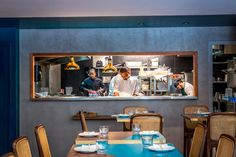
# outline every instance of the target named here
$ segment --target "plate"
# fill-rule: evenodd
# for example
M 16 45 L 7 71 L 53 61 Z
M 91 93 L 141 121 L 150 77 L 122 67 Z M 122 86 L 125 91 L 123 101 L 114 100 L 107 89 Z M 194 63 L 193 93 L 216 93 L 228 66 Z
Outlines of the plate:
M 171 144 L 155 144 L 153 145 L 148 147 L 148 149 L 152 151 L 163 152 L 173 151 L 175 148 L 176 147 L 169 145 Z
M 120 114 L 119 113 L 118 118 L 129 118 L 129 115 L 127 114 Z
M 94 132 L 83 132 L 78 134 L 79 136 L 84 137 L 94 137 L 100 135 L 98 134 L 100 133 L 96 132 L 92 131 Z
M 93 144 L 94 145 L 77 145 L 74 147 L 74 151 L 82 153 L 93 153 L 97 151 L 97 146 Z
M 158 135 L 160 133 L 157 131 L 143 131 L 138 134 L 142 135 Z

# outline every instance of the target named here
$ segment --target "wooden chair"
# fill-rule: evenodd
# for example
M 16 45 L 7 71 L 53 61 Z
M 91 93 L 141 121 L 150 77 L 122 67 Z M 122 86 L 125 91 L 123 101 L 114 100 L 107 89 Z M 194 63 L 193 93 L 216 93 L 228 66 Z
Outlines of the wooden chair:
M 26 136 L 24 136 L 17 138 L 13 143 L 13 151 L 16 157 L 32 157 L 31 151 L 30 147 L 29 142 Z
M 80 113 L 80 118 L 82 130 L 84 133 L 84 131 L 88 131 L 88 129 L 86 121 L 85 116 L 82 110 Z
M 194 132 L 191 146 L 189 154 L 189 157 L 203 157 L 204 149 L 206 138 L 207 132 L 207 128 L 204 124 L 198 123 L 196 127 L 195 126 L 195 130 Z
M 51 153 L 49 145 L 47 136 L 45 128 L 42 124 L 40 124 L 36 126 L 35 129 L 35 135 L 37 143 L 39 154 L 40 157 L 51 157 Z
M 223 134 L 220 137 L 219 142 L 217 147 L 216 156 L 217 157 L 236 157 L 236 142 L 235 138 L 229 135 Z
M 222 133 L 223 134 L 227 134 L 233 137 L 236 137 L 236 113 L 230 113 L 224 112 L 222 113 L 213 113 L 209 115 L 208 120 L 208 127 L 207 146 L 207 156 L 210 157 L 211 157 L 212 153 L 212 149 L 213 147 L 217 147 L 218 141 Z
M 199 122 L 191 122 L 190 120 L 184 119 L 184 154 L 185 156 L 189 156 L 189 152 L 191 144 L 191 140 L 193 136 L 195 128 Z M 209 112 L 209 108 L 205 105 L 187 105 L 189 106 L 185 106 L 183 110 L 183 114 L 193 114 L 199 112 L 197 111 L 205 112 Z
M 141 113 L 142 113 L 146 111 L 148 112 L 149 111 L 148 107 L 140 106 L 128 106 L 123 108 L 123 112 L 124 114 L 128 114 L 129 112 L 138 113 L 136 112 Z M 130 131 L 131 130 L 130 125 L 130 124 L 131 123 L 128 122 L 124 123 L 124 127 L 123 125 L 124 131 Z
M 162 133 L 163 127 L 163 117 L 161 115 L 157 114 L 150 113 L 148 114 L 136 114 L 132 116 L 131 115 L 131 120 L 130 127 L 131 129 L 132 124 L 135 123 L 140 124 L 142 132 L 143 131 L 150 131 L 154 130 L 155 131 L 160 131 L 158 132 Z
M 1 157 L 15 157 L 13 152 L 9 152 L 5 154 Z

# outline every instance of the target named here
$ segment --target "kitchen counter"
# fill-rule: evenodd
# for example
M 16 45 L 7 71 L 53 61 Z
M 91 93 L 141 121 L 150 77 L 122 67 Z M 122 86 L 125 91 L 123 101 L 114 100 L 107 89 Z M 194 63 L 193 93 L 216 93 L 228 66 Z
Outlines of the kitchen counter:
M 102 100 L 100 101 L 109 100 L 128 100 L 173 100 L 171 99 L 176 100 L 195 100 L 198 98 L 195 96 L 141 96 L 125 97 L 107 96 L 90 97 L 80 96 L 47 96 L 49 97 L 39 98 L 35 98 L 31 100 L 34 101 L 50 101 L 67 100 L 73 100 L 78 101 L 76 100 L 89 101 L 97 101 Z

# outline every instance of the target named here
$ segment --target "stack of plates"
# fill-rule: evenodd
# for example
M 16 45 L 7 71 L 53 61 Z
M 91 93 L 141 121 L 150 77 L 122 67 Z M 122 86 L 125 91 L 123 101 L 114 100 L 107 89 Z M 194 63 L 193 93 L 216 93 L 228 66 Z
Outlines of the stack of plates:
M 120 114 L 119 113 L 118 118 L 129 118 L 129 115 L 127 114 Z

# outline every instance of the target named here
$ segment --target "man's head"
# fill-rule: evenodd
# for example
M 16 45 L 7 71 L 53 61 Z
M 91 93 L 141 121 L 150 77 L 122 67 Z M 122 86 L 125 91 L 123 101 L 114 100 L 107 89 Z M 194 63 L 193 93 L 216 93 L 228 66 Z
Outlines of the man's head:
M 174 84 L 175 88 L 179 89 L 183 89 L 184 87 L 184 82 L 180 79 L 176 80 L 176 82 Z
M 95 79 L 96 77 L 96 72 L 94 68 L 91 68 L 90 70 L 89 68 L 88 75 L 91 79 Z
M 130 72 L 128 68 L 127 67 L 123 67 L 119 69 L 121 70 L 119 72 L 122 78 L 125 80 L 129 79 L 130 75 Z

